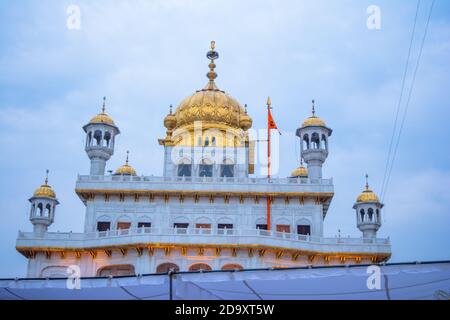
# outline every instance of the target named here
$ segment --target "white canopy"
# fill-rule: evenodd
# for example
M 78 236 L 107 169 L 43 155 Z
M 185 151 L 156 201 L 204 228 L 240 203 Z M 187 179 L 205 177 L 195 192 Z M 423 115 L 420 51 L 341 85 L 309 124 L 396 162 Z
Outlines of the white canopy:
M 0 279 L 0 299 L 24 300 L 35 299 L 81 299 L 85 300 L 106 299 L 168 299 L 172 298 L 176 300 L 227 299 L 241 300 L 250 299 L 259 300 L 276 299 L 370 299 L 450 299 L 450 262 L 428 262 L 430 263 L 392 264 L 381 266 L 380 289 L 369 289 L 367 282 L 372 273 L 367 273 L 368 266 L 328 267 L 320 267 L 289 269 L 198 272 L 179 272 L 170 276 L 166 274 L 157 274 L 129 277 L 103 278 L 82 278 L 80 289 L 67 289 L 67 279 Z

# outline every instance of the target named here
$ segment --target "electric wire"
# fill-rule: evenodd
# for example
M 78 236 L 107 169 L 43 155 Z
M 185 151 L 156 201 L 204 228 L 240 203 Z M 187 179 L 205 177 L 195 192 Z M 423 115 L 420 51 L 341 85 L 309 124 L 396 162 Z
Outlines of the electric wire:
M 418 15 L 420 4 L 420 0 L 418 0 L 417 3 L 415 16 L 410 39 L 408 52 L 406 61 L 402 80 L 400 94 L 397 104 L 394 123 L 390 140 L 388 154 L 386 162 L 382 184 L 381 190 L 381 194 L 383 194 L 385 186 L 386 179 L 391 157 L 393 144 L 397 127 L 397 124 L 402 102 L 405 85 L 409 66 L 416 28 Z
M 410 102 L 415 84 L 416 78 L 422 55 L 425 42 L 429 29 L 429 25 L 435 2 L 435 0 L 432 0 L 424 32 L 421 43 L 418 57 L 416 63 L 411 84 L 408 94 L 408 96 L 405 107 L 399 130 L 399 132 L 395 146 L 393 150 L 393 154 L 386 180 L 385 187 L 381 196 L 382 201 L 383 203 L 388 188 L 392 171 L 395 161 L 399 144 L 400 142 L 406 118 L 409 108 Z

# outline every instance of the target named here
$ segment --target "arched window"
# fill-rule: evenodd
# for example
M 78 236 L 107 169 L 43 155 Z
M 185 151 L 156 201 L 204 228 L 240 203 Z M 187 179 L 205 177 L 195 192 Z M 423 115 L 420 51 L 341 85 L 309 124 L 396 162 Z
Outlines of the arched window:
M 197 271 L 202 270 L 207 271 L 211 271 L 212 269 L 208 264 L 204 263 L 197 263 L 195 264 L 194 264 L 189 267 L 189 271 Z
M 372 208 L 370 208 L 368 209 L 368 213 L 369 221 L 372 222 L 373 220 L 373 218 L 374 212 Z
M 133 265 L 129 264 L 125 264 L 123 265 L 113 265 L 107 266 L 100 268 L 97 272 L 98 276 L 104 277 L 111 276 L 128 276 L 135 275 L 135 270 Z
M 307 134 L 306 133 L 303 137 L 303 149 L 306 150 L 310 148 L 309 135 Z
M 264 218 L 260 218 L 255 221 L 255 228 L 261 230 L 267 230 L 267 220 Z
M 192 168 L 191 161 L 188 159 L 182 159 L 178 165 L 177 171 L 177 175 L 180 177 L 184 176 L 189 177 L 192 175 Z
M 298 224 L 297 227 L 297 233 L 300 235 L 311 235 L 311 226 L 308 224 Z
M 45 215 L 46 217 L 50 217 L 51 209 L 51 205 L 49 204 L 48 203 L 45 207 Z
M 209 145 L 209 137 L 206 137 L 205 140 L 205 147 L 208 147 Z
M 132 221 L 130 217 L 126 216 L 122 216 L 117 219 L 116 229 L 119 230 L 127 230 L 131 228 L 131 223 Z
M 321 144 L 321 148 L 327 150 L 328 150 L 327 139 L 325 135 L 323 133 L 322 135 Z
M 206 217 L 200 217 L 202 218 L 197 218 L 195 221 L 195 228 L 198 229 L 207 229 L 202 231 L 203 234 L 207 233 L 211 233 L 210 232 L 212 224 L 212 220 Z M 200 230 L 196 230 L 197 232 Z
M 199 135 L 197 145 L 200 146 L 202 146 L 202 137 L 200 136 Z
M 212 142 L 212 146 L 216 146 L 216 138 L 217 137 L 213 136 L 211 142 Z
M 104 135 L 104 146 L 106 147 L 110 147 L 111 138 L 111 134 L 110 132 L 106 132 Z
M 239 264 L 231 263 L 233 264 L 227 264 L 223 266 L 222 266 L 221 270 L 243 270 L 243 267 Z
M 97 231 L 102 232 L 109 231 L 111 228 L 111 218 L 109 217 L 110 216 L 104 215 L 97 218 Z
M 213 167 L 212 162 L 208 159 L 203 159 L 200 165 L 199 166 L 199 176 L 202 177 L 212 177 L 213 173 Z
M 159 273 L 166 273 L 170 271 L 171 270 L 177 272 L 180 270 L 179 266 L 173 263 L 167 262 L 168 263 L 163 263 L 158 265 L 156 269 L 156 272 Z
M 189 226 L 189 220 L 187 217 L 179 216 L 181 217 L 176 217 L 173 221 L 173 227 L 175 230 L 177 234 L 185 234 L 187 233 L 187 229 Z
M 320 145 L 320 138 L 318 133 L 313 133 L 311 137 L 311 140 L 312 148 L 317 149 L 319 149 Z
M 31 216 L 35 216 L 36 208 L 35 204 L 32 204 L 31 209 Z
M 37 216 L 43 216 L 43 209 L 44 211 L 43 207 L 43 204 L 41 203 L 39 203 L 37 207 L 38 211 L 37 209 Z
M 151 222 L 150 218 L 146 216 L 143 216 L 138 218 L 137 227 L 140 228 L 151 228 Z
M 97 224 L 97 231 L 101 232 L 105 232 L 110 230 L 111 226 L 111 222 L 109 221 L 98 221 Z
M 360 221 L 363 222 L 364 222 L 364 217 L 365 213 L 364 209 L 361 209 L 360 212 Z
M 94 139 L 95 141 L 97 146 L 101 146 L 102 144 L 102 132 L 100 130 L 96 130 L 94 133 Z
M 217 220 L 217 233 L 220 234 L 233 234 L 233 229 L 234 225 L 233 224 L 233 220 L 229 218 L 223 217 Z
M 300 235 L 304 236 L 311 235 L 312 232 L 311 223 L 308 219 L 305 219 L 303 218 L 296 221 L 297 234 Z
M 234 165 L 232 160 L 230 159 L 224 159 L 223 163 L 220 168 L 220 176 L 223 177 L 234 177 Z
M 380 221 L 380 213 L 379 209 L 376 209 L 376 215 L 377 223 L 380 223 L 381 219 Z
M 92 142 L 92 132 L 90 132 L 87 134 L 87 138 L 86 145 L 89 146 L 90 146 Z

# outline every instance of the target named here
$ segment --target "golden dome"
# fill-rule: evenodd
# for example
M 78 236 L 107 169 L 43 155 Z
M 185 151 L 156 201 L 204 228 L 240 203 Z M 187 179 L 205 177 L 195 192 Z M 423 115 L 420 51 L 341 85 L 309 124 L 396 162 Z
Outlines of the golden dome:
M 379 202 L 379 199 L 375 193 L 371 190 L 367 189 L 368 190 L 364 190 L 359 196 L 358 195 L 357 202 Z
M 113 120 L 105 111 L 106 97 L 104 97 L 103 100 L 102 112 L 92 118 L 89 123 L 91 124 L 98 123 L 104 123 L 115 126 L 115 124 Z
M 368 175 L 366 173 L 366 189 L 358 196 L 356 201 L 357 203 L 368 202 L 380 202 L 378 197 L 373 191 L 369 189 L 368 179 Z
M 325 122 L 320 118 L 315 116 L 312 116 L 305 120 L 302 125 L 303 127 L 312 126 L 326 126 Z
M 176 122 L 176 128 L 187 125 L 192 125 L 196 121 L 218 123 L 237 128 L 250 128 L 253 120 L 246 114 L 244 109 L 237 100 L 224 92 L 216 88 L 214 83 L 209 83 L 205 89 L 201 90 L 186 98 L 181 102 L 175 112 Z
M 218 53 L 214 50 L 215 46 L 215 42 L 211 41 L 211 51 L 207 52 L 207 57 L 210 61 L 209 65 L 210 71 L 206 74 L 209 80 L 206 86 L 202 89 L 187 97 L 180 103 L 175 112 L 176 122 L 176 128 L 193 125 L 195 121 L 202 121 L 202 123 L 208 123 L 219 124 L 238 129 L 248 130 L 252 124 L 252 120 L 238 101 L 217 87 L 214 81 L 218 75 L 214 70 L 216 66 L 214 60 L 218 58 Z
M 117 169 L 115 173 L 117 175 L 127 175 L 136 176 L 136 172 L 134 168 L 126 164 Z
M 292 170 L 291 177 L 294 178 L 301 177 L 305 178 L 308 177 L 308 172 L 307 168 L 306 168 L 302 165 L 296 169 L 293 172 Z
M 34 194 L 32 195 L 35 197 L 43 197 L 56 198 L 56 195 L 53 189 L 46 183 L 45 183 L 35 190 Z
M 129 155 L 129 151 L 127 151 L 127 154 L 126 163 L 120 167 L 116 170 L 115 175 L 121 175 L 136 176 L 136 172 L 134 168 L 129 165 L 129 161 L 128 157 Z
M 315 115 L 315 100 L 312 100 L 312 116 L 308 118 L 302 123 L 302 127 L 315 126 L 321 126 L 326 127 L 326 125 L 325 121 Z
M 44 184 L 37 188 L 33 194 L 33 197 L 46 197 L 55 199 L 56 197 L 56 195 L 54 191 L 50 185 L 48 185 L 48 171 L 49 173 L 48 169 L 46 172 L 46 176 Z
M 105 113 L 103 112 L 95 116 L 91 119 L 89 123 L 104 123 L 112 125 L 116 125 L 115 124 L 111 117 Z

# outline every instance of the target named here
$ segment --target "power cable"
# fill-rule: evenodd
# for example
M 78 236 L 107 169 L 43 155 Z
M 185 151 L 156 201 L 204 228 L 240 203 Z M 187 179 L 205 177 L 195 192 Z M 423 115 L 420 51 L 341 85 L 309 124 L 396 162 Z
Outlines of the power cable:
M 425 42 L 429 27 L 429 22 L 430 22 L 433 9 L 436 0 L 432 0 L 432 4 L 431 4 L 426 24 L 424 34 L 422 39 L 418 57 L 415 68 L 412 80 L 410 89 L 408 93 L 408 96 L 399 131 L 398 137 L 393 151 L 394 152 L 386 180 L 385 187 L 381 196 L 383 202 L 390 181 L 390 177 L 396 157 L 397 152 L 401 137 L 405 122 L 412 94 L 414 87 L 417 74 L 421 59 Z
M 392 132 L 390 140 L 389 149 L 385 167 L 383 179 L 382 183 L 381 194 L 385 193 L 384 192 L 385 184 L 390 162 L 393 144 L 397 127 L 398 118 L 400 112 L 402 99 L 406 81 L 407 73 L 409 66 L 414 37 L 416 28 L 419 9 L 420 5 L 420 0 L 418 0 L 417 3 L 413 26 L 411 34 L 408 52 L 404 70 L 402 81 L 400 94 L 397 106 L 395 118 Z

